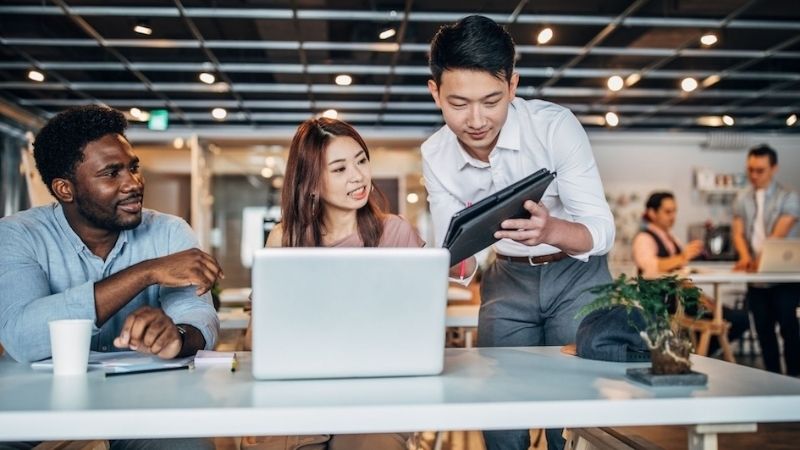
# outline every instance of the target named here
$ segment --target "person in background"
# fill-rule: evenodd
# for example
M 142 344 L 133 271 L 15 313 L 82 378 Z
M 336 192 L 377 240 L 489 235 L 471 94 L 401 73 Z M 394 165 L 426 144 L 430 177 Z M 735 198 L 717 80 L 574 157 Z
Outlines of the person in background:
M 699 240 L 694 240 L 682 247 L 679 239 L 671 233 L 677 214 L 677 204 L 672 192 L 653 192 L 646 201 L 644 217 L 645 227 L 634 237 L 632 245 L 633 260 L 641 277 L 652 278 L 684 268 L 689 262 L 702 254 L 705 245 Z M 749 318 L 746 310 L 730 308 L 723 304 L 722 311 L 723 319 L 731 324 L 728 334 L 729 341 L 738 340 L 749 327 Z M 709 312 L 714 310 L 714 300 L 704 295 L 701 300 L 706 311 L 700 316 L 707 319 L 713 315 Z M 709 345 L 709 354 L 714 354 L 720 343 L 714 338 Z M 696 316 L 697 310 L 686 311 L 688 316 Z
M 333 119 L 322 118 L 308 120 L 300 125 L 291 143 L 281 198 L 281 220 L 268 236 L 266 247 L 423 247 L 424 243 L 411 224 L 402 217 L 385 212 L 385 198 L 372 181 L 369 150 L 358 132 L 347 123 Z M 405 449 L 409 435 L 401 433 L 382 434 L 250 437 L 243 438 L 243 448 L 322 450 L 380 450 Z M 248 327 L 245 342 L 246 349 L 252 347 L 252 329 Z
M 34 142 L 34 156 L 43 180 L 58 202 L 34 208 L 0 219 L 0 340 L 11 357 L 20 362 L 36 361 L 51 356 L 48 321 L 60 319 L 91 319 L 94 323 L 91 351 L 133 350 L 166 359 L 192 355 L 201 349 L 213 349 L 219 332 L 219 323 L 208 291 L 222 272 L 215 259 L 196 248 L 198 243 L 187 223 L 179 218 L 143 208 L 144 184 L 138 161 L 124 133 L 128 123 L 121 112 L 94 105 L 70 109 L 55 116 L 41 129 Z M 113 440 L 110 448 L 182 449 L 215 448 L 209 439 Z M 13 448 L 27 448 L 18 442 Z
M 766 238 L 798 237 L 798 218 L 800 214 L 800 198 L 796 192 L 777 183 L 775 176 L 778 171 L 778 160 L 776 151 L 767 145 L 759 145 L 749 150 L 747 160 L 747 174 L 751 187 L 738 195 L 734 203 L 732 231 L 734 245 L 738 253 L 737 270 L 753 271 L 757 269 L 763 243 Z M 783 359 L 787 375 L 800 376 L 800 327 L 796 313 L 800 295 L 800 283 L 780 283 L 774 284 L 750 283 L 747 292 L 748 306 L 752 314 L 766 370 L 781 374 L 780 353 L 774 327 L 779 325 L 783 343 Z
M 452 25 L 443 26 L 432 39 L 430 54 L 431 79 L 427 83 L 433 99 L 442 112 L 445 125 L 422 144 L 423 172 L 438 246 L 442 245 L 449 222 L 454 213 L 543 168 L 556 172 L 557 176 L 539 203 L 529 200 L 523 203 L 529 217 L 505 220 L 493 236 L 501 240 L 495 244 L 496 260 L 483 275 L 477 344 L 484 347 L 560 345 L 574 343 L 579 322 L 576 316 L 579 309 L 593 300 L 590 287 L 611 282 L 606 256 L 614 241 L 614 223 L 587 136 L 577 118 L 566 108 L 542 100 L 524 100 L 515 96 L 520 75 L 514 71 L 515 50 L 513 40 L 507 31 L 490 19 L 480 16 L 469 16 Z M 489 450 L 524 450 L 531 444 L 528 430 L 484 431 L 484 439 Z M 451 275 L 462 279 L 475 269 L 475 256 L 451 268 Z M 553 429 L 546 432 L 549 449 L 561 449 L 565 444 L 561 430 Z

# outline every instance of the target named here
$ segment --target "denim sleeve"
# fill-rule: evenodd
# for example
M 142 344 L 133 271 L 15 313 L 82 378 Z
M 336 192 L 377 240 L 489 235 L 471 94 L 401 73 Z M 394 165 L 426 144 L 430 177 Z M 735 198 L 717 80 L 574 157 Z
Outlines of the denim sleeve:
M 217 314 L 213 307 L 210 292 L 200 296 L 196 296 L 196 286 L 189 287 L 175 288 L 159 287 L 159 301 L 164 312 L 176 323 L 188 324 L 198 329 L 204 337 L 207 349 L 213 349 L 218 338 L 219 330 L 219 322 Z M 166 244 L 170 255 L 187 249 L 199 247 L 199 244 L 190 227 L 183 220 L 175 220 L 170 225 L 170 230 Z
M 789 191 L 783 204 L 781 210 L 781 215 L 788 215 L 793 217 L 796 219 L 800 219 L 800 195 L 795 191 Z
M 51 356 L 48 322 L 57 319 L 87 319 L 96 320 L 96 313 L 94 305 L 94 282 L 90 281 L 75 286 L 58 293 L 52 293 L 48 277 L 36 258 L 34 246 L 30 238 L 24 231 L 13 225 L 0 223 L 0 295 L 0 341 L 11 357 L 20 362 L 31 362 Z
M 745 210 L 744 206 L 745 194 L 741 192 L 737 194 L 737 195 L 733 203 L 732 208 L 732 213 L 734 218 L 739 218 L 744 219 Z

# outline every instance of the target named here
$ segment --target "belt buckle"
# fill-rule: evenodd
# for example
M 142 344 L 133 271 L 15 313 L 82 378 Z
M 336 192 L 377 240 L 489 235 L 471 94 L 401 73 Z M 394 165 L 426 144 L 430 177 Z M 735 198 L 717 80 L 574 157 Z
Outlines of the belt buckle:
M 534 263 L 533 260 L 534 257 L 532 256 L 528 256 L 528 261 L 530 266 L 541 266 L 546 265 L 550 262 L 548 261 L 547 261 L 540 263 Z

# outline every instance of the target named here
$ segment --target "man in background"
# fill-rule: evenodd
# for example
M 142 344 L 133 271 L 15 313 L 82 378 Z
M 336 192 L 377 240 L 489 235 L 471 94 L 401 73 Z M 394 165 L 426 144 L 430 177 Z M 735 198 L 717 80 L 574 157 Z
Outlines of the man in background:
M 758 267 L 764 240 L 768 238 L 798 237 L 797 221 L 800 214 L 800 198 L 797 193 L 777 183 L 774 178 L 778 171 L 778 160 L 776 151 L 767 145 L 760 145 L 748 151 L 747 172 L 750 188 L 739 194 L 734 202 L 732 231 L 734 245 L 738 253 L 737 270 L 755 271 Z M 748 288 L 748 305 L 752 314 L 766 370 L 781 374 L 780 352 L 775 332 L 775 324 L 779 325 L 783 343 L 783 358 L 787 375 L 800 376 L 800 325 L 797 318 L 796 311 L 800 297 L 800 283 L 749 283 Z

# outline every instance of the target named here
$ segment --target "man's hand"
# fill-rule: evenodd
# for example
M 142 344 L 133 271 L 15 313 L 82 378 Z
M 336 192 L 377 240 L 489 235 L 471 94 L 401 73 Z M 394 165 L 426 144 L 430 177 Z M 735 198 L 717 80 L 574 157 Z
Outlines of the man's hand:
M 693 260 L 702 253 L 704 249 L 704 243 L 700 240 L 694 240 L 688 243 L 687 243 L 683 251 L 683 254 L 687 262 Z
M 114 341 L 114 345 L 118 348 L 128 348 L 142 353 L 153 354 L 163 359 L 172 359 L 180 353 L 182 346 L 182 340 L 175 324 L 161 309 L 148 306 L 144 306 L 136 310 L 126 318 L 119 336 Z
M 741 271 L 754 272 L 758 265 L 758 259 L 753 259 L 750 255 L 745 253 L 746 254 L 740 254 L 738 260 L 734 266 L 733 271 Z
M 168 287 L 183 287 L 191 285 L 197 286 L 197 295 L 202 295 L 209 291 L 218 278 L 225 278 L 221 268 L 213 257 L 198 249 L 194 248 L 148 261 L 150 268 L 153 283 Z
M 534 246 L 543 243 L 548 243 L 550 228 L 552 221 L 548 209 L 542 204 L 528 200 L 522 205 L 531 215 L 529 219 L 510 219 L 506 220 L 501 223 L 502 230 L 495 232 L 494 237 L 499 239 L 506 238 L 516 241 L 529 246 Z

